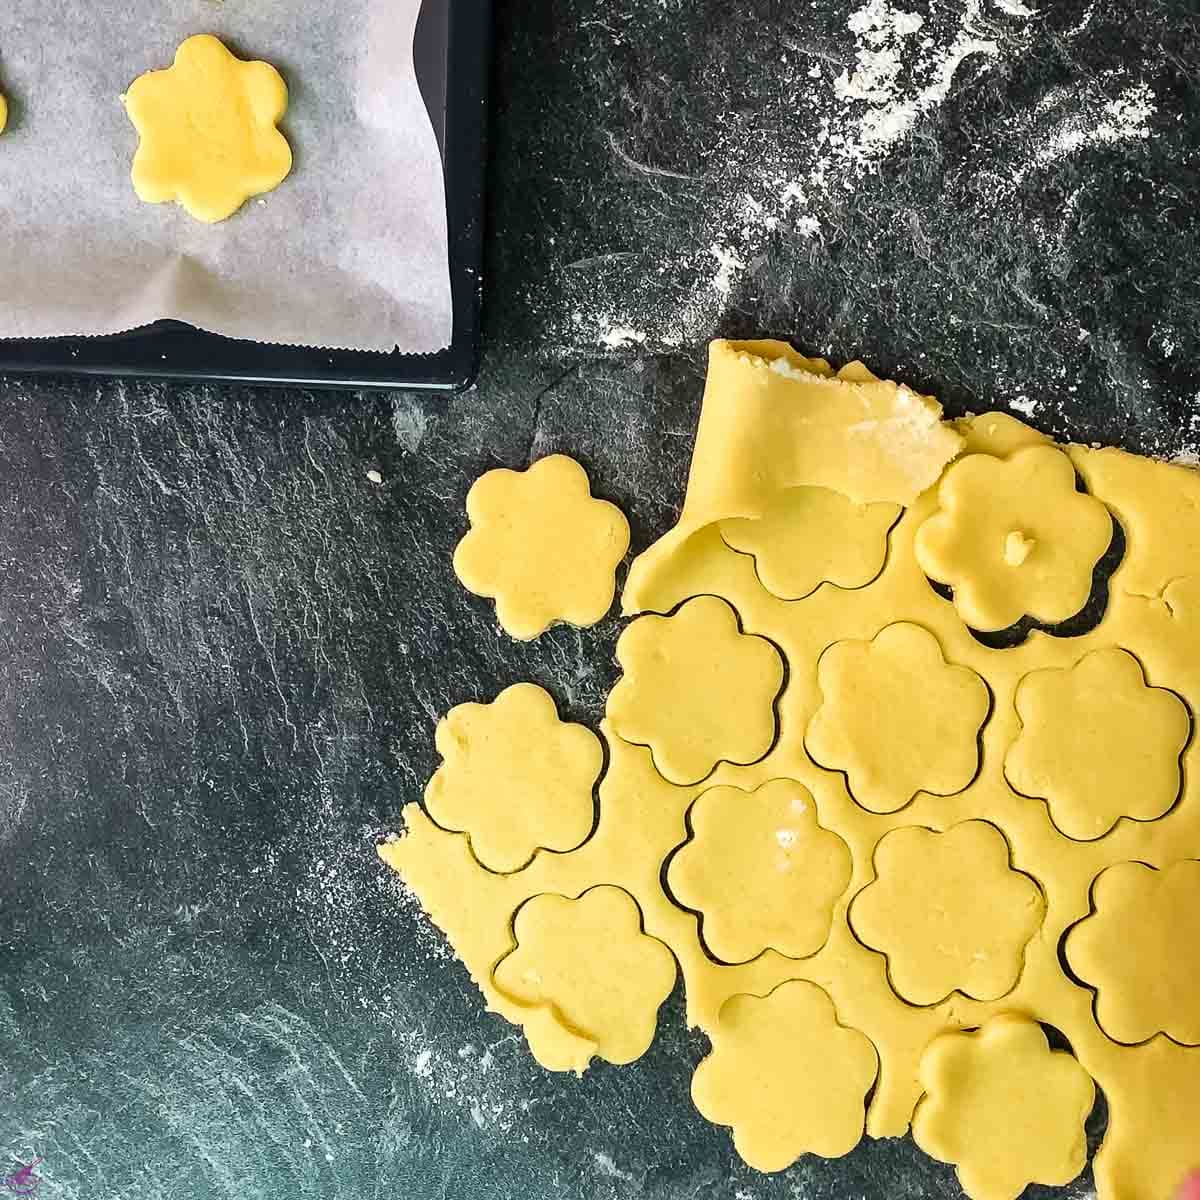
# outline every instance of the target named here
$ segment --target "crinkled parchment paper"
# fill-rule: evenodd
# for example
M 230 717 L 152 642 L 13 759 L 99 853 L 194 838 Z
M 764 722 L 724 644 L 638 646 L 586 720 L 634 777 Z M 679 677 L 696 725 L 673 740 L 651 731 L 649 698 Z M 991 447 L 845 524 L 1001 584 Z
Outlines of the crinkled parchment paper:
M 421 0 L 340 0 L 333 4 L 283 0 L 106 0 L 8 0 L 0 17 L 0 87 L 13 104 L 9 131 L 0 136 L 0 338 L 112 333 L 170 316 L 236 338 L 327 347 L 432 352 L 449 344 L 452 323 L 443 176 L 436 141 L 415 77 L 411 43 Z M 174 205 L 143 205 L 128 180 L 137 139 L 119 97 L 144 70 L 169 67 L 179 42 L 196 33 L 217 33 L 240 57 L 265 59 L 281 69 L 291 93 L 283 128 L 296 156 L 292 174 L 277 191 L 250 201 L 228 221 L 206 227 Z

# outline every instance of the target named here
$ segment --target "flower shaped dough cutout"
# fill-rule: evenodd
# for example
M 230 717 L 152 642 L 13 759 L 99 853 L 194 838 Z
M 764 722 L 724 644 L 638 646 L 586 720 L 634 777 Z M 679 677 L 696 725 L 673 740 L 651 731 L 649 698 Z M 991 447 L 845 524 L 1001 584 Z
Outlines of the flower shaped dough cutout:
M 1062 1187 L 1077 1177 L 1085 1167 L 1087 1151 L 1085 1124 L 1095 1101 L 1095 1087 L 1089 1075 L 1068 1052 L 1052 1051 L 1039 1025 L 1011 1014 L 993 1018 L 976 1033 L 943 1033 L 928 1046 L 920 1064 L 920 1080 L 926 1093 L 915 1114 L 912 1130 L 917 1146 L 936 1159 L 955 1165 L 962 1188 L 974 1200 L 1015 1200 L 1030 1182 Z
M 602 884 L 574 899 L 552 894 L 536 895 L 518 910 L 514 923 L 515 948 L 496 965 L 492 977 L 497 988 L 519 1004 L 535 1010 L 549 1006 L 557 1019 L 524 1024 L 533 1055 L 549 1069 L 561 1069 L 582 1036 L 590 1046 L 591 1053 L 617 1065 L 632 1062 L 646 1052 L 655 1034 L 658 1010 L 674 986 L 676 970 L 674 957 L 664 944 L 642 932 L 640 910 L 630 895 L 620 888 Z M 582 1070 L 587 1061 L 571 1064 Z
M 1196 984 L 1200 976 L 1200 862 L 1185 859 L 1161 871 L 1136 862 L 1119 864 L 1102 873 L 1092 889 L 1093 912 L 1071 931 L 1066 942 L 1067 959 L 1078 977 L 1096 989 L 1096 1021 L 1110 1038 L 1125 1044 L 1141 1043 L 1160 1032 L 1185 1045 L 1200 1045 L 1200 1006 L 1196 998 Z
M 212 224 L 235 213 L 248 198 L 273 190 L 288 176 L 293 162 L 288 141 L 276 127 L 287 110 L 288 90 L 277 70 L 266 62 L 246 62 L 235 57 L 216 36 L 198 35 L 183 41 L 170 68 L 148 72 L 133 82 L 124 98 L 126 110 L 140 138 L 132 169 L 132 183 L 139 198 L 148 203 L 178 202 L 195 218 Z
M 497 619 L 506 632 L 520 640 L 532 640 L 558 621 L 585 628 L 601 620 L 611 607 L 615 591 L 615 571 L 629 546 L 629 526 L 622 512 L 609 502 L 592 497 L 586 472 L 573 460 L 559 454 L 536 461 L 527 471 L 491 470 L 478 479 L 468 493 L 466 505 L 471 528 L 455 550 L 453 566 L 462 584 L 473 593 L 495 600 Z
M 953 588 L 955 607 L 966 625 L 984 632 L 1005 629 L 1027 615 L 1046 625 L 1065 621 L 1083 609 L 1091 591 L 1093 570 L 1111 542 L 1113 525 L 1107 509 L 1099 500 L 1076 490 L 1074 466 L 1065 454 L 1051 446 L 1031 446 L 1000 459 L 983 453 L 967 455 L 947 468 L 937 491 L 939 510 L 919 526 L 914 545 L 917 561 L 927 577 Z
M 774 645 L 761 637 L 740 633 L 736 612 L 722 599 L 702 595 L 683 604 L 673 616 L 644 615 L 629 625 L 617 641 L 616 655 L 624 674 L 608 697 L 607 714 L 615 732 L 624 740 L 650 747 L 657 771 L 672 784 L 689 785 L 703 780 L 721 760 L 744 765 L 761 759 L 772 747 L 776 730 L 774 703 L 784 683 L 783 660 Z
M 900 506 L 888 503 L 857 504 L 834 490 L 818 487 L 797 487 L 780 491 L 760 519 L 729 518 L 720 523 L 721 538 L 733 549 L 753 556 L 760 581 L 773 595 L 786 600 L 801 599 L 816 590 L 824 581 L 848 590 L 864 586 L 880 575 L 887 557 L 888 532 L 901 513 Z
M 1171 691 L 1147 685 L 1138 660 L 1120 648 L 1107 648 L 1091 652 L 1070 668 L 1035 670 L 1018 685 L 1014 701 L 1023 726 L 1005 759 L 1005 774 L 1015 791 L 1045 800 L 1056 828 L 1074 840 L 1093 840 L 1106 835 L 1123 816 L 1144 821 L 1160 818 L 1176 803 L 1181 787 L 1180 757 L 1190 736 L 1191 720 L 1185 704 Z
M 839 1025 L 832 1000 L 820 987 L 804 980 L 783 982 L 764 998 L 740 993 L 725 1002 L 710 1033 L 712 1052 L 699 1064 L 692 1081 L 692 1098 L 701 1115 L 711 1122 L 731 1127 L 737 1153 L 753 1168 L 766 1172 L 782 1171 L 806 1153 L 832 1158 L 847 1154 L 863 1136 L 866 1096 L 878 1072 L 878 1057 L 871 1041 L 861 1032 Z
M 433 820 L 446 829 L 468 833 L 473 855 L 481 865 L 495 872 L 514 872 L 527 865 L 539 848 L 563 852 L 578 847 L 590 834 L 594 819 L 593 787 L 603 768 L 603 750 L 597 737 L 585 727 L 559 721 L 553 699 L 539 686 L 524 682 L 505 689 L 491 704 L 466 703 L 453 708 L 437 726 L 436 746 L 444 761 L 431 779 L 425 793 L 425 806 Z
M 1031 878 L 1011 868 L 1007 841 L 994 825 L 973 819 L 941 833 L 918 827 L 896 829 L 882 838 L 875 853 L 876 880 L 861 891 L 851 904 L 850 923 L 859 941 L 886 956 L 891 987 L 904 999 L 916 1005 L 935 1005 L 957 991 L 981 1001 L 997 1000 L 1015 987 L 1023 967 L 1025 947 L 1044 921 L 1045 904 L 1041 891 Z
M 819 825 L 814 799 L 805 787 L 789 779 L 776 779 L 750 793 L 728 786 L 711 788 L 696 799 L 690 813 L 692 836 L 671 858 L 666 879 L 676 902 L 700 914 L 702 943 L 715 958 L 728 963 L 746 962 L 769 948 L 796 959 L 814 955 L 828 940 L 834 906 L 849 884 L 852 871 L 851 853 L 841 838 Z
M 852 640 L 835 643 L 822 654 L 817 667 L 822 703 L 811 720 L 804 740 L 809 754 L 820 766 L 846 772 L 850 792 L 859 805 L 875 813 L 889 813 L 905 807 L 919 790 L 945 796 L 966 788 L 976 774 L 979 758 L 977 737 L 990 709 L 990 695 L 984 681 L 970 668 L 945 663 L 937 638 L 923 628 L 906 622 L 887 626 L 870 642 Z

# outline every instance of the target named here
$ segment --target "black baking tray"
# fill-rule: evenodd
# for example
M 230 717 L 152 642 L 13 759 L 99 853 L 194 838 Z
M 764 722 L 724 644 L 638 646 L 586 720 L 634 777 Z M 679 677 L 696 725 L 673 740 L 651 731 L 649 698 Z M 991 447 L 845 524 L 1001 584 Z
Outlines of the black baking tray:
M 98 337 L 70 337 L 29 340 L 0 340 L 0 371 L 128 376 L 348 388 L 396 387 L 452 391 L 467 387 L 475 377 L 479 359 L 484 176 L 486 151 L 487 101 L 491 45 L 491 0 L 425 0 L 419 16 L 414 47 L 417 76 L 441 150 L 447 196 L 449 259 L 453 307 L 452 345 L 436 354 L 420 355 L 280 346 L 218 336 L 177 321 L 164 321 L 127 333 Z

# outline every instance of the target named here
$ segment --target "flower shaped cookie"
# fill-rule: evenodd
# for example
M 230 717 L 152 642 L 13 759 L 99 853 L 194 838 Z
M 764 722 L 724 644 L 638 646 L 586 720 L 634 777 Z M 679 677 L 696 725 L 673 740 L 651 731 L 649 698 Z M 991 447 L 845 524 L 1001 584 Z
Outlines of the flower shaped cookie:
M 494 599 L 499 623 L 514 639 L 534 639 L 558 621 L 586 628 L 602 619 L 611 607 L 615 590 L 615 572 L 629 545 L 629 525 L 618 508 L 591 495 L 587 474 L 574 460 L 558 454 L 541 459 L 524 472 L 501 469 L 489 471 L 478 479 L 468 493 L 466 505 L 471 528 L 455 550 L 453 566 L 462 584 L 475 594 Z
M 436 728 L 436 746 L 444 761 L 428 783 L 424 799 L 428 814 L 445 829 L 468 833 L 473 854 L 480 864 L 495 872 L 514 872 L 525 866 L 539 848 L 561 851 L 574 849 L 589 836 L 594 819 L 593 787 L 602 770 L 603 754 L 598 738 L 585 727 L 559 721 L 552 698 L 538 686 L 526 682 L 505 689 L 491 704 L 466 703 L 453 708 Z
M 126 110 L 141 139 L 132 166 L 132 181 L 139 198 L 151 204 L 177 200 L 192 216 L 207 223 L 218 222 L 234 214 L 248 198 L 273 190 L 288 176 L 293 162 L 289 143 L 276 126 L 287 110 L 288 88 L 274 67 L 264 62 L 245 62 L 233 56 L 219 39 L 210 35 L 197 35 L 182 42 L 169 69 L 148 72 L 133 82 L 124 98 Z
M 690 811 L 691 838 L 671 857 L 667 880 L 676 902 L 700 914 L 702 942 L 714 957 L 729 964 L 748 961 L 769 947 L 789 957 L 803 958 L 818 952 L 828 939 L 834 906 L 850 882 L 853 861 L 846 845 L 838 836 L 819 825 L 814 800 L 806 788 L 791 780 L 777 778 L 748 793 L 734 787 L 713 787 L 697 798 Z
M 873 812 L 886 813 L 904 808 L 919 790 L 949 796 L 970 784 L 978 767 L 977 736 L 990 708 L 990 695 L 983 679 L 966 667 L 946 664 L 936 637 L 920 626 L 901 622 L 885 628 L 870 642 L 849 640 L 833 644 L 821 655 L 817 670 L 822 702 L 809 724 L 805 741 L 810 756 L 821 766 L 846 772 L 850 792 L 861 806 Z
M 1019 1017 L 1001 1014 L 973 1033 L 946 1033 L 935 1039 L 926 1050 L 920 1065 L 920 1080 L 926 1093 L 915 1114 L 912 1130 L 915 1141 L 931 1157 L 955 1165 L 961 1187 L 974 1200 L 1015 1200 L 1030 1182 L 1062 1187 L 1077 1177 L 1086 1165 L 1085 1123 L 1096 1100 L 1092 1078 L 1068 1052 L 1052 1051 L 1039 1025 Z
M 1093 912 L 1070 932 L 1066 942 L 1066 956 L 1076 975 L 1097 989 L 1096 1014 L 1098 1023 L 1111 1038 L 1126 1045 L 1143 1042 L 1160 1032 L 1185 1045 L 1200 1045 L 1200 1006 L 1196 998 L 1196 984 L 1200 976 L 1200 862 L 1185 859 L 1160 872 L 1136 861 L 1117 865 L 1102 873 L 1092 889 Z
M 1180 756 L 1190 736 L 1191 723 L 1187 708 L 1173 692 L 1147 685 L 1138 660 L 1120 648 L 1107 648 L 1091 652 L 1069 669 L 1047 669 L 1031 672 L 1020 682 L 1014 699 L 1023 729 L 1005 757 L 1005 775 L 1017 792 L 1046 800 L 1054 825 L 1070 839 L 1093 840 L 1106 835 L 1123 816 L 1148 822 L 1162 816 L 1175 804 L 1181 787 Z
M 764 997 L 740 994 L 726 1000 L 710 1033 L 712 1052 L 699 1064 L 692 1081 L 692 1098 L 701 1115 L 711 1122 L 731 1127 L 737 1152 L 751 1167 L 764 1172 L 782 1171 L 807 1152 L 829 1158 L 846 1155 L 864 1135 L 865 1098 L 877 1075 L 878 1059 L 874 1046 L 864 1034 L 839 1024 L 832 1000 L 819 986 L 805 981 L 788 981 Z
M 984 632 L 1007 628 L 1027 614 L 1045 625 L 1065 621 L 1083 608 L 1091 591 L 1093 570 L 1112 540 L 1112 520 L 1102 502 L 1076 490 L 1074 466 L 1065 454 L 1050 446 L 1031 446 L 1002 459 L 983 454 L 966 455 L 947 469 L 938 488 L 939 511 L 927 519 L 917 531 L 914 547 L 918 563 L 928 577 L 953 588 L 955 607 L 966 625 Z
M 849 919 L 859 941 L 887 956 L 889 982 L 902 998 L 916 1005 L 936 1005 L 956 990 L 983 1002 L 1001 998 L 1014 988 L 1023 969 L 1025 947 L 1042 923 L 1046 904 L 1034 880 L 1010 867 L 1008 842 L 995 826 L 983 821 L 966 821 L 941 833 L 918 827 L 895 829 L 879 842 L 875 856 L 876 879 L 853 900 Z
M 733 518 L 720 522 L 721 537 L 733 549 L 753 556 L 760 581 L 771 593 L 782 599 L 800 599 L 810 594 L 824 582 L 848 589 L 863 587 L 879 576 L 887 556 L 888 532 L 901 513 L 900 506 L 888 503 L 858 504 L 835 491 L 819 487 L 796 487 L 778 492 L 768 510 L 758 519 Z
M 530 1021 L 524 1025 L 533 1055 L 550 1069 L 558 1069 L 581 1037 L 590 1042 L 592 1053 L 618 1065 L 631 1062 L 644 1054 L 654 1037 L 658 1010 L 673 988 L 676 975 L 675 958 L 664 944 L 642 932 L 640 910 L 628 892 L 603 884 L 574 899 L 552 894 L 536 895 L 520 908 L 514 922 L 515 948 L 496 965 L 492 977 L 497 988 L 515 1002 L 534 1010 L 552 1009 L 553 1021 Z
M 670 782 L 684 786 L 704 779 L 721 760 L 740 764 L 755 762 L 769 752 L 777 730 L 774 703 L 784 684 L 783 662 L 774 645 L 760 637 L 740 633 L 735 612 L 723 599 L 702 595 L 683 604 L 673 616 L 645 615 L 629 625 L 618 640 L 616 654 L 625 674 L 608 697 L 607 714 L 615 732 L 624 740 L 650 747 L 657 770 Z

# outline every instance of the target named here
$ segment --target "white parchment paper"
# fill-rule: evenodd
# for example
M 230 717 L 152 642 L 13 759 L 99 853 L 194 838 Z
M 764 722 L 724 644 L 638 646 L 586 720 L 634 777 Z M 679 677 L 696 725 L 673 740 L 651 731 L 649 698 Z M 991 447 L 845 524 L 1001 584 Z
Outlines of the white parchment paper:
M 10 98 L 10 129 L 0 137 L 0 338 L 112 333 L 170 316 L 222 334 L 261 341 L 339 348 L 433 352 L 449 344 L 452 321 L 443 176 L 436 141 L 416 80 L 411 49 L 419 0 L 6 0 L 0 19 L 0 89 Z M 283 72 L 291 97 L 283 128 L 294 150 L 294 171 L 276 191 L 250 201 L 230 219 L 213 227 L 198 223 L 175 205 L 146 205 L 137 199 L 128 176 L 137 140 L 119 97 L 144 70 L 168 67 L 180 42 L 195 33 L 216 33 L 239 57 L 265 59 Z

